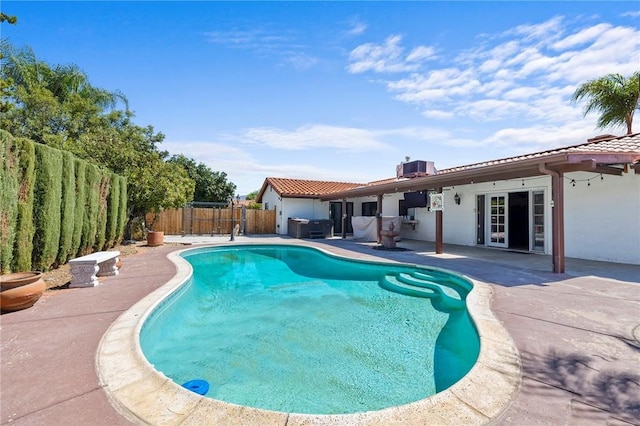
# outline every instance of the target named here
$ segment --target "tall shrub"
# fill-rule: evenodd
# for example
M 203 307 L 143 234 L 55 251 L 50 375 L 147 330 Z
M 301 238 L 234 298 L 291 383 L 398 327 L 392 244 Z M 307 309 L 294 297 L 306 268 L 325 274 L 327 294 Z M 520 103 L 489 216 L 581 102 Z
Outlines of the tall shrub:
M 108 210 L 105 235 L 106 239 L 104 249 L 112 247 L 116 244 L 116 240 L 118 216 L 118 210 L 120 199 L 120 181 L 117 175 L 111 173 L 109 177 L 110 183 L 110 190 L 107 199 L 107 208 Z
M 18 178 L 19 184 L 17 200 L 16 232 L 14 244 L 13 271 L 28 271 L 32 269 L 33 236 L 35 231 L 33 217 L 34 198 L 35 160 L 35 144 L 31 141 L 25 138 L 16 138 L 14 141 L 18 162 Z
M 85 187 L 85 192 L 84 215 L 79 255 L 85 255 L 91 253 L 96 240 L 97 224 L 97 219 L 99 199 L 100 173 L 98 167 L 92 164 L 87 164 L 86 170 Z
M 110 189 L 110 177 L 108 173 L 101 171 L 99 180 L 98 209 L 96 220 L 96 239 L 93 247 L 94 251 L 101 251 L 105 245 L 106 239 L 106 230 L 108 207 L 107 200 Z
M 71 257 L 75 257 L 80 251 L 85 212 L 86 192 L 86 172 L 87 162 L 79 159 L 74 159 L 75 183 L 75 203 L 73 219 L 73 230 L 71 246 Z
M 75 195 L 75 163 L 73 153 L 66 151 L 62 153 L 62 167 L 61 194 L 62 192 L 60 213 L 61 219 L 59 245 L 57 260 L 58 265 L 66 263 L 72 253 L 72 244 L 74 225 Z
M 16 147 L 13 136 L 6 131 L 0 130 L 0 274 L 11 272 L 11 268 L 13 257 L 15 234 L 15 228 L 18 211 L 18 192 L 19 184 L 17 171 L 19 155 L 16 151 Z
M 120 201 L 118 205 L 118 217 L 117 221 L 116 242 L 118 244 L 122 241 L 125 232 L 125 228 L 128 221 L 128 208 L 127 204 L 128 196 L 127 192 L 128 190 L 126 178 L 122 176 L 119 176 L 118 179 L 120 183 L 119 185 L 120 197 Z
M 48 271 L 55 262 L 58 253 L 60 234 L 60 217 L 62 178 L 62 151 L 36 143 L 35 148 L 35 156 L 36 160 L 35 167 L 34 206 L 34 217 L 35 231 L 33 241 L 33 265 L 36 270 Z

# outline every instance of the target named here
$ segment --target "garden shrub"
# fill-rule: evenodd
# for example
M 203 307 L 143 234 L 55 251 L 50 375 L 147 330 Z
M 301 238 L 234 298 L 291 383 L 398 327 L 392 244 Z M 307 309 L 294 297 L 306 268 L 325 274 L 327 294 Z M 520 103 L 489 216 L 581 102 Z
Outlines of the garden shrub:
M 100 173 L 98 167 L 92 164 L 87 164 L 86 170 L 85 187 L 85 192 L 84 215 L 79 256 L 90 254 L 96 241 L 97 223 L 97 216 L 99 208 L 99 201 Z
M 72 253 L 72 244 L 74 227 L 75 197 L 75 182 L 76 178 L 75 173 L 75 158 L 71 152 L 62 152 L 62 187 L 61 208 L 60 212 L 61 216 L 61 220 L 59 244 L 57 259 L 57 264 L 63 264 L 67 262 Z
M 33 214 L 34 199 L 35 161 L 35 145 L 31 140 L 24 138 L 15 138 L 14 142 L 18 168 L 17 171 L 17 179 L 19 184 L 17 196 L 17 210 L 13 256 L 13 265 L 11 269 L 19 272 L 32 270 L 33 237 L 35 232 Z
M 117 175 L 111 173 L 109 177 L 110 181 L 110 189 L 107 201 L 107 206 L 108 212 L 107 217 L 105 237 L 106 237 L 105 248 L 110 248 L 114 246 L 116 242 L 117 225 L 118 217 L 118 210 L 120 199 L 120 181 Z
M 80 252 L 81 242 L 84 220 L 86 196 L 86 174 L 87 162 L 76 158 L 74 161 L 75 183 L 74 181 L 75 191 L 75 203 L 73 219 L 73 230 L 71 246 L 71 257 L 75 257 Z
M 110 187 L 110 178 L 108 174 L 101 170 L 99 179 L 98 208 L 96 219 L 96 237 L 94 245 L 94 251 L 99 251 L 104 248 L 106 240 L 106 231 L 107 219 L 108 205 L 107 201 Z
M 128 221 L 128 209 L 127 202 L 128 198 L 127 191 L 128 190 L 126 178 L 122 176 L 118 176 L 119 184 L 120 197 L 120 201 L 118 205 L 118 218 L 117 222 L 116 243 L 121 243 L 125 233 L 125 228 Z
M 14 142 L 12 135 L 6 131 L 0 130 L 0 274 L 11 272 L 11 268 L 14 248 L 16 220 L 18 212 L 18 197 L 17 197 L 19 185 L 17 169 L 19 155 L 16 151 L 17 148 Z
M 41 271 L 48 271 L 55 262 L 58 253 L 60 234 L 60 217 L 62 178 L 62 152 L 45 145 L 35 144 L 35 160 L 34 211 L 33 216 L 35 227 L 35 231 L 33 239 L 33 247 L 32 262 L 35 269 Z

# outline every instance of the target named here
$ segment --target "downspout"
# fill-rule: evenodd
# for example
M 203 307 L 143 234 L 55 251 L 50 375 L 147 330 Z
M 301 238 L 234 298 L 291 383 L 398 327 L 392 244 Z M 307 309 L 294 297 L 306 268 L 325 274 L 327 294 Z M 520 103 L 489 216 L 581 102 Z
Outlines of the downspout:
M 346 235 L 347 231 L 346 229 L 347 225 L 347 200 L 346 198 L 342 200 L 341 208 L 342 214 L 342 219 L 341 217 L 342 223 L 342 239 L 346 239 Z
M 436 214 L 435 219 L 435 235 L 436 239 L 435 244 L 435 254 L 444 254 L 443 239 L 443 210 L 438 210 L 434 213 Z M 440 186 L 437 190 L 438 193 L 442 194 L 444 189 Z
M 564 221 L 564 207 L 563 184 L 563 173 L 548 169 L 544 163 L 539 163 L 539 170 L 542 174 L 551 176 L 552 180 L 552 247 L 553 273 L 563 273 L 565 272 Z

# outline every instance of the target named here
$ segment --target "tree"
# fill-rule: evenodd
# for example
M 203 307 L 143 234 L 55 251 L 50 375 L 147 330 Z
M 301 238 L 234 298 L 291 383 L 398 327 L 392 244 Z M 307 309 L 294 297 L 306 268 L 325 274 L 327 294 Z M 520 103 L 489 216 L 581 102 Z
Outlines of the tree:
M 168 162 L 181 166 L 195 183 L 195 188 L 193 197 L 193 201 L 202 202 L 226 202 L 235 195 L 236 185 L 227 181 L 225 172 L 216 172 L 203 163 L 196 163 L 196 161 L 181 154 L 171 156 Z
M 251 192 L 245 196 L 246 200 L 256 200 L 258 195 L 259 190 L 256 190 Z
M 17 17 L 8 15 L 6 13 L 2 12 L 0 12 L 0 23 L 5 21 L 11 24 L 16 24 L 17 22 Z
M 134 115 L 129 111 L 126 99 L 119 91 L 109 91 L 92 86 L 88 76 L 75 65 L 51 65 L 39 60 L 31 49 L 14 50 L 11 45 L 3 40 L 0 51 L 2 58 L 0 73 L 2 80 L 2 102 L 3 112 L 0 116 L 0 127 L 7 130 L 15 136 L 23 136 L 43 144 L 66 150 L 101 167 L 106 167 L 127 179 L 128 238 L 134 220 L 164 209 L 180 207 L 193 198 L 194 182 L 182 166 L 167 161 L 168 153 L 157 148 L 164 138 L 163 133 L 155 132 L 152 126 L 140 127 L 132 121 Z M 123 103 L 125 110 L 115 109 Z M 235 191 L 235 185 L 231 184 L 231 192 Z
M 584 83 L 577 88 L 571 99 L 575 102 L 587 97 L 587 103 L 584 110 L 585 117 L 589 112 L 597 111 L 601 113 L 598 123 L 598 127 L 603 128 L 611 125 L 616 126 L 626 126 L 627 134 L 631 134 L 634 113 L 636 109 L 640 109 L 640 71 L 636 71 L 631 77 L 626 78 L 619 74 L 612 74 Z
M 4 113 L 0 125 L 15 136 L 27 137 L 37 142 L 64 148 L 68 141 L 77 139 L 79 135 L 109 124 L 104 121 L 108 113 L 114 110 L 121 101 L 128 111 L 128 103 L 123 94 L 118 91 L 109 91 L 91 86 L 88 76 L 75 65 L 63 65 L 51 66 L 45 62 L 38 60 L 32 49 L 26 48 L 16 50 L 7 42 L 3 42 L 1 48 L 2 108 Z

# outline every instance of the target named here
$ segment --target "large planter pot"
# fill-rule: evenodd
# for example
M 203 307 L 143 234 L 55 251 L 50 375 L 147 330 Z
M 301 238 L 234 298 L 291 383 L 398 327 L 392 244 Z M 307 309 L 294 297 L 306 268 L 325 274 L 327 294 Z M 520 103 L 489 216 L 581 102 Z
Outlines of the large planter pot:
M 46 285 L 43 276 L 42 272 L 27 272 L 23 273 L 15 273 L 0 276 L 0 309 L 4 312 L 10 312 L 28 308 L 34 305 L 46 289 Z
M 164 236 L 164 232 L 162 231 L 149 231 L 147 234 L 147 245 L 151 247 L 163 245 Z

